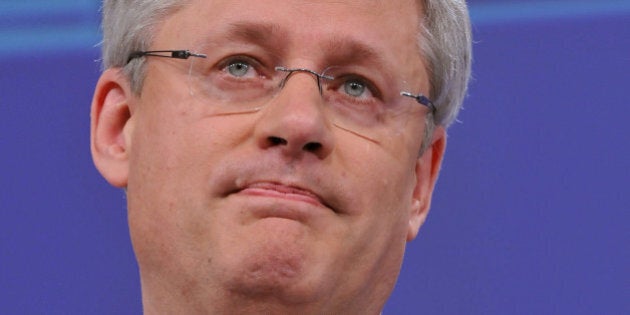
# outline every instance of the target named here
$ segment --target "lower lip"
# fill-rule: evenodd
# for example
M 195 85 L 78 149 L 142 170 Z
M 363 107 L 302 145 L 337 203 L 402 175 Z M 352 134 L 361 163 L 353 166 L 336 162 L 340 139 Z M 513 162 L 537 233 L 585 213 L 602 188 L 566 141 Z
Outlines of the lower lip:
M 279 191 L 271 189 L 251 187 L 242 190 L 238 193 L 247 195 L 264 197 L 294 201 L 302 202 L 310 204 L 316 206 L 322 206 L 321 202 L 315 198 L 311 196 L 301 194 L 286 192 Z

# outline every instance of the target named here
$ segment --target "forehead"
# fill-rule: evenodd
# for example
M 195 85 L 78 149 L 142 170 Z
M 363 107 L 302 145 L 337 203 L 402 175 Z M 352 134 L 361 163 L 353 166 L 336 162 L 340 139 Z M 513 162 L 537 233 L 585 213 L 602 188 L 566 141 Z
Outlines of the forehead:
M 305 67 L 322 66 L 318 63 L 334 64 L 351 59 L 384 67 L 394 67 L 408 75 L 422 75 L 417 72 L 425 69 L 418 47 L 420 16 L 421 12 L 416 0 L 385 1 L 365 0 L 343 1 L 320 1 L 270 0 L 264 1 L 248 0 L 212 1 L 193 0 L 177 12 L 165 19 L 156 35 L 153 46 L 154 49 L 192 49 L 208 42 L 217 47 L 228 45 L 247 44 L 256 45 L 272 51 L 286 60 L 309 64 L 299 64 Z

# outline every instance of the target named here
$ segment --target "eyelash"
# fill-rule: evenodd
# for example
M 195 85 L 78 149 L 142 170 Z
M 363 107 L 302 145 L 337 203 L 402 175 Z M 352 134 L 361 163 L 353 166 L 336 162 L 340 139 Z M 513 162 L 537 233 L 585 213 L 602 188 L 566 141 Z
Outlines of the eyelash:
M 273 68 L 266 65 L 257 58 L 246 55 L 231 55 L 218 62 L 215 69 L 222 73 L 226 74 L 230 80 L 247 80 L 253 78 L 244 77 L 240 78 L 230 74 L 228 68 L 232 64 L 242 62 L 248 65 L 255 71 L 258 78 L 269 78 L 273 76 L 275 71 Z M 344 85 L 354 81 L 364 85 L 366 89 L 372 95 L 367 99 L 361 96 L 357 97 L 348 94 L 344 91 L 338 92 L 343 94 L 342 97 L 350 98 L 355 102 L 370 102 L 371 97 L 372 98 L 382 99 L 382 94 L 375 84 L 370 80 L 360 74 L 352 73 L 345 73 L 347 74 L 335 75 L 333 73 L 334 80 L 325 82 L 329 89 L 345 89 Z
M 380 98 L 381 94 L 377 87 L 368 79 L 360 75 L 354 74 L 345 74 L 337 77 L 336 76 L 334 81 L 338 81 L 340 82 L 334 85 L 338 87 L 343 87 L 343 85 L 352 82 L 356 82 L 364 85 L 367 90 L 372 94 L 372 97 Z
M 232 64 L 240 62 L 246 64 L 250 67 L 256 72 L 258 76 L 266 76 L 267 74 L 265 70 L 265 66 L 255 58 L 245 55 L 235 55 L 224 58 L 217 65 L 217 69 L 222 72 L 228 73 L 228 67 Z M 233 79 L 239 79 L 236 77 L 232 76 Z

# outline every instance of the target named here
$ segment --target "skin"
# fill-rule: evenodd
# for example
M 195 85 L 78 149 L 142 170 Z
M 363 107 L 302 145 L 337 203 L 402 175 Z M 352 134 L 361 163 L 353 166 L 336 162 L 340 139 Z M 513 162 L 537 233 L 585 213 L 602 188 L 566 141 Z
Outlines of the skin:
M 107 69 L 98 81 L 92 105 L 91 148 L 96 167 L 113 186 L 127 188 L 129 227 L 140 270 L 145 313 L 226 314 L 378 314 L 390 294 L 399 272 L 406 243 L 415 237 L 428 212 L 445 146 L 445 130 L 437 126 L 428 149 L 419 157 L 426 110 L 416 112 L 396 135 L 368 138 L 336 126 L 330 120 L 311 74 L 294 74 L 278 95 L 259 111 L 229 115 L 208 115 L 205 109 L 212 106 L 192 97 L 179 69 L 184 61 L 172 59 L 147 59 L 146 79 L 140 95 L 134 94 L 120 68 Z M 206 39 L 215 42 L 217 47 L 240 49 L 249 45 L 234 45 L 218 35 L 232 23 L 275 24 L 269 48 L 282 65 L 322 70 L 347 49 L 331 42 L 331 38 L 358 41 L 378 53 L 383 62 L 367 64 L 372 69 L 388 68 L 427 95 L 429 89 L 427 68 L 417 49 L 418 11 L 416 1 L 195 1 L 168 17 L 158 29 L 151 49 L 187 49 Z

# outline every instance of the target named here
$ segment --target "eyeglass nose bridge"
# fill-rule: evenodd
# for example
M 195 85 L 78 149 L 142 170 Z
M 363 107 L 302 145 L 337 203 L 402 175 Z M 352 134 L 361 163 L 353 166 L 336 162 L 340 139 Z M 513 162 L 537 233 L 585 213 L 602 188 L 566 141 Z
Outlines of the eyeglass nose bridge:
M 320 95 L 323 95 L 323 89 L 321 80 L 324 79 L 329 80 L 333 80 L 335 77 L 318 73 L 312 70 L 304 68 L 289 68 L 278 66 L 274 68 L 276 71 L 287 72 L 286 77 L 281 80 L 279 86 L 280 90 L 284 87 L 290 76 L 297 72 L 305 72 L 314 75 L 316 79 Z

